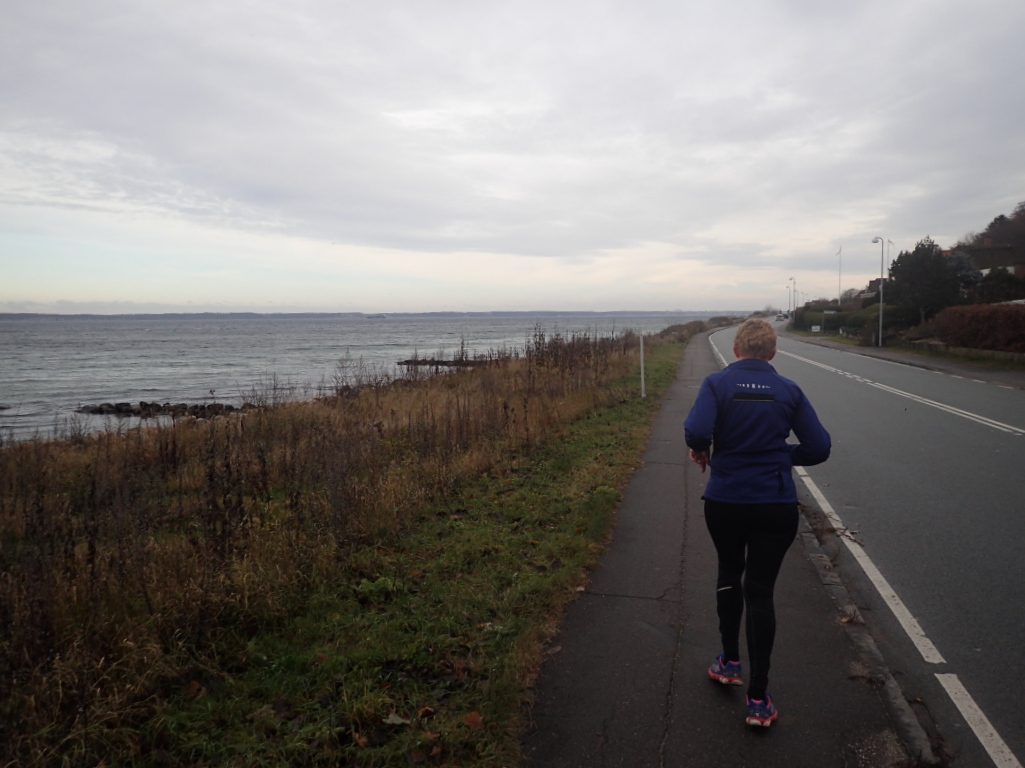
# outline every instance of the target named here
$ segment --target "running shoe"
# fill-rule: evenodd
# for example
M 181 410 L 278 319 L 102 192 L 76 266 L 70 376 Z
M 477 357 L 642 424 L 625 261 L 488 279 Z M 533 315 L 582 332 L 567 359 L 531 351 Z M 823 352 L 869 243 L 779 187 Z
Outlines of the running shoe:
M 716 681 L 725 685 L 743 685 L 741 674 L 743 670 L 740 662 L 725 661 L 723 654 L 719 654 L 715 659 L 713 663 L 708 670 L 708 675 L 711 679 Z
M 767 693 L 764 700 L 757 700 L 747 697 L 747 707 L 746 724 L 752 726 L 760 726 L 767 727 L 778 718 L 778 713 L 770 697 Z

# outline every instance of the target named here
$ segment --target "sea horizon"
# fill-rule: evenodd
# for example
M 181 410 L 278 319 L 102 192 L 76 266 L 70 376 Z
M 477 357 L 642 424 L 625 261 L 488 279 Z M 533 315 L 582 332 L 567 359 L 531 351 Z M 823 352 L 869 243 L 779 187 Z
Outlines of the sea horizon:
M 147 312 L 116 313 L 80 312 L 0 312 L 0 320 L 37 319 L 182 319 L 199 319 L 294 318 L 301 319 L 371 317 L 458 317 L 581 316 L 607 316 L 614 315 L 637 316 L 662 315 L 713 316 L 724 315 L 747 315 L 754 311 L 748 309 L 696 310 L 678 309 L 656 310 L 550 310 L 439 310 L 414 312 L 408 311 L 379 311 L 323 312 L 305 311 L 289 312 L 251 311 Z

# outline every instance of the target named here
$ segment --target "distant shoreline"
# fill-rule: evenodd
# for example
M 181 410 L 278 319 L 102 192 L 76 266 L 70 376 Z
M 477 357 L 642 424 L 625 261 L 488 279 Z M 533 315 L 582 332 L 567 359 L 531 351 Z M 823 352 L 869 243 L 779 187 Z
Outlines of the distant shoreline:
M 404 318 L 513 317 L 549 317 L 628 316 L 671 316 L 675 315 L 704 316 L 750 314 L 741 310 L 627 310 L 605 311 L 538 310 L 534 311 L 457 311 L 372 313 L 354 312 L 321 313 L 315 312 L 280 313 L 239 312 L 157 313 L 135 313 L 113 314 L 81 313 L 66 314 L 56 313 L 16 313 L 0 312 L 0 320 L 136 320 L 166 320 L 281 319 L 353 319 L 360 318 L 375 319 Z

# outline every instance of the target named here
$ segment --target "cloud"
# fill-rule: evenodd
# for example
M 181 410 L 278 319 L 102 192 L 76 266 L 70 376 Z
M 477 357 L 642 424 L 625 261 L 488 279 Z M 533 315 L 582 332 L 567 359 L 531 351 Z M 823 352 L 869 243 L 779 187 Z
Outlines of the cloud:
M 1025 171 L 1010 160 L 1023 155 L 1020 33 L 1025 26 L 1025 6 L 1010 0 L 827 4 L 795 0 L 714 2 L 419 3 L 253 2 L 143 4 L 106 0 L 90 4 L 9 2 L 0 39 L 0 242 L 5 261 L 30 238 L 38 269 L 19 269 L 21 284 L 0 289 L 0 300 L 51 294 L 53 283 L 41 270 L 75 260 L 102 270 L 108 251 L 137 261 L 165 286 L 157 299 L 184 300 L 182 279 L 167 279 L 167 264 L 223 264 L 230 272 L 259 254 L 262 276 L 237 280 L 254 296 L 269 297 L 284 283 L 319 295 L 325 276 L 360 284 L 368 301 L 417 300 L 394 289 L 416 275 L 432 288 L 432 309 L 479 301 L 488 281 L 460 273 L 468 260 L 569 281 L 535 295 L 555 302 L 584 288 L 592 302 L 668 301 L 672 294 L 609 264 L 644 262 L 683 284 L 708 286 L 704 300 L 730 302 L 717 270 L 744 269 L 763 276 L 767 296 L 796 269 L 830 287 L 835 249 L 845 241 L 871 265 L 871 236 L 881 233 L 906 247 L 928 233 L 942 242 L 978 228 L 1025 197 Z M 486 293 L 495 301 L 529 302 L 525 288 Z M 127 300 L 128 285 L 109 280 L 106 299 Z M 291 273 L 311 259 L 317 263 L 306 283 Z M 599 284 L 585 266 L 616 283 Z M 226 301 L 250 301 L 228 291 Z

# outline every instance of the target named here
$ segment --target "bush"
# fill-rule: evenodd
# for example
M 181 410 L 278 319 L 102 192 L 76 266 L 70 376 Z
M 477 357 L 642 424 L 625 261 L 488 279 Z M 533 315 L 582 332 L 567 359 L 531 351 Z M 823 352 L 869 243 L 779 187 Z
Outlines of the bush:
M 801 330 L 811 330 L 812 326 L 818 325 L 823 332 L 837 331 L 845 325 L 848 313 L 838 313 L 827 304 L 821 306 L 834 314 L 825 314 L 822 308 L 815 307 L 799 308 L 794 319 L 794 327 Z
M 857 337 L 863 346 L 872 346 L 876 341 L 879 317 L 878 302 L 858 311 L 842 314 L 841 327 L 843 334 L 852 337 Z M 887 304 L 884 308 L 884 328 L 889 328 L 896 324 L 898 308 Z
M 868 323 L 868 317 L 864 310 L 848 314 L 844 327 L 847 329 L 859 330 L 865 327 Z
M 1025 353 L 1025 305 L 1013 304 L 950 306 L 936 317 L 937 337 L 950 346 L 1020 353 Z
M 905 335 L 905 340 L 910 341 L 916 341 L 934 338 L 937 336 L 937 321 L 938 315 L 925 322 L 910 328 Z

